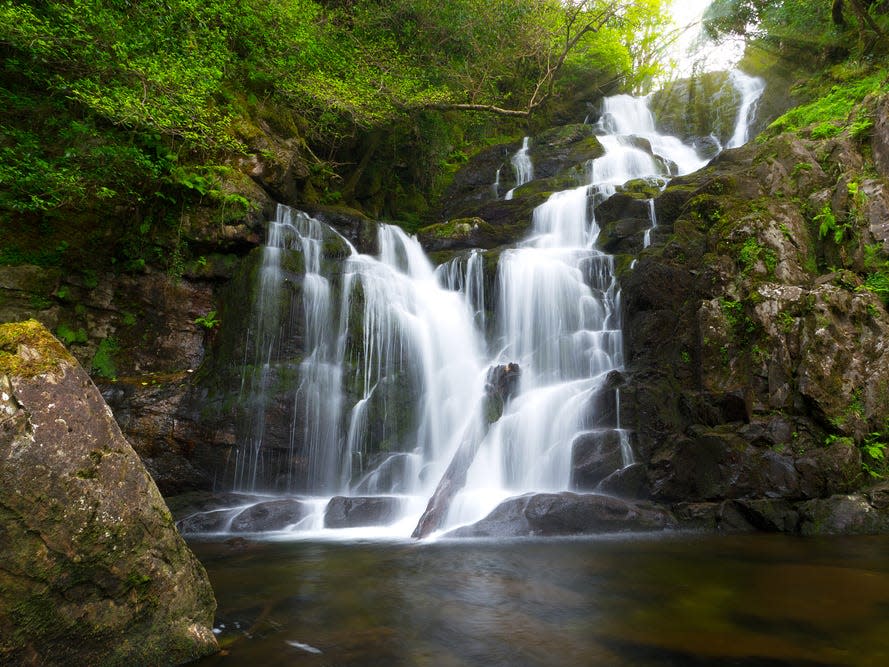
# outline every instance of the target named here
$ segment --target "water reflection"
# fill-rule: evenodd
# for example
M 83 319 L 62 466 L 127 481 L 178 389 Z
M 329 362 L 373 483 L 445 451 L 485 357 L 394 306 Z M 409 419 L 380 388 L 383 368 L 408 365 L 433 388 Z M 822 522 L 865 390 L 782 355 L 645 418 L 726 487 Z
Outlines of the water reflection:
M 200 665 L 371 665 L 492 666 L 631 665 L 864 666 L 889 664 L 889 537 L 811 540 L 761 535 L 737 537 L 671 537 L 661 538 L 412 544 L 196 543 L 192 545 L 207 567 L 219 601 L 217 624 L 226 654 L 207 659 Z

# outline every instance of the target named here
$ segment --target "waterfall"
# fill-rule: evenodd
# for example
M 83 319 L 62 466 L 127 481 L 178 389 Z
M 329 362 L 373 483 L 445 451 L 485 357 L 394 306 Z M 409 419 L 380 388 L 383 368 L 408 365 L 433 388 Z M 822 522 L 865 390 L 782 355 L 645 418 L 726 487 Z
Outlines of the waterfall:
M 600 230 L 595 207 L 637 178 L 663 187 L 671 177 L 692 172 L 707 163 L 691 146 L 657 132 L 647 98 L 618 95 L 604 99 L 596 131 L 605 153 L 586 164 L 586 185 L 555 193 L 533 211 L 530 234 L 516 247 L 502 251 L 492 276 L 486 252 L 471 248 L 435 268 L 414 237 L 391 225 L 378 226 L 378 256 L 363 255 L 350 246 L 334 272 L 324 254 L 330 239 L 349 245 L 330 228 L 306 215 L 281 206 L 269 227 L 252 314 L 241 399 L 251 417 L 237 456 L 236 488 L 257 490 L 269 487 L 306 491 L 316 496 L 386 494 L 412 499 L 402 521 L 382 532 L 407 535 L 455 453 L 468 441 L 479 444 L 462 488 L 453 498 L 445 529 L 480 519 L 505 498 L 529 491 L 570 490 L 575 449 L 586 435 L 616 434 L 624 467 L 634 462 L 631 433 L 620 423 L 620 379 L 624 364 L 621 294 L 613 257 L 595 247 Z M 289 456 L 307 466 L 308 482 L 301 487 L 290 478 L 273 486 L 264 481 L 276 464 L 267 450 L 266 405 L 273 401 L 274 390 L 291 374 L 299 379 L 293 402 Z M 521 368 L 519 387 L 496 422 L 484 429 L 484 385 L 489 367 L 515 363 Z M 752 91 L 743 96 L 736 135 L 744 138 L 757 98 Z M 532 177 L 527 138 L 513 160 L 517 181 Z M 648 200 L 650 227 L 645 233 L 646 248 L 657 225 L 653 199 Z M 285 265 L 298 253 L 304 265 L 301 280 Z M 299 524 L 319 528 L 324 520 L 314 516 Z M 302 357 L 285 354 L 301 339 Z
M 297 423 L 303 425 L 302 439 L 310 453 L 308 478 L 316 489 L 326 489 L 343 476 L 338 469 L 341 452 L 340 416 L 341 404 L 340 371 L 345 335 L 332 308 L 330 280 L 322 272 L 321 257 L 324 240 L 334 235 L 347 245 L 347 241 L 330 228 L 305 214 L 279 204 L 274 221 L 269 222 L 267 243 L 263 248 L 256 299 L 251 316 L 247 347 L 244 354 L 246 362 L 239 401 L 248 407 L 248 425 L 243 436 L 245 442 L 238 452 L 233 475 L 235 488 L 250 491 L 292 487 L 292 479 L 270 480 L 266 469 L 274 465 L 272 449 L 264 447 L 267 435 L 267 411 L 272 398 L 269 393 L 285 378 L 299 375 L 301 380 L 292 409 L 291 432 L 291 456 Z M 287 286 L 291 271 L 284 266 L 289 256 L 298 253 L 302 259 L 303 268 L 301 312 L 297 301 Z M 298 363 L 288 358 L 287 351 L 294 317 L 304 321 L 304 361 Z
M 511 200 L 513 196 L 515 189 L 524 184 L 533 180 L 533 165 L 529 154 L 530 138 L 526 136 L 523 140 L 522 146 L 511 158 L 515 181 L 514 187 L 507 192 L 505 196 L 505 200 Z
M 727 144 L 726 148 L 734 148 L 744 145 L 748 140 L 749 128 L 754 119 L 758 102 L 765 89 L 765 80 L 747 75 L 739 70 L 735 69 L 730 74 L 731 82 L 740 95 L 741 99 L 733 135 Z
M 648 207 L 650 226 L 644 233 L 643 246 L 645 248 L 649 247 L 651 243 L 651 233 L 657 226 L 657 220 L 654 199 L 648 199 L 647 201 Z

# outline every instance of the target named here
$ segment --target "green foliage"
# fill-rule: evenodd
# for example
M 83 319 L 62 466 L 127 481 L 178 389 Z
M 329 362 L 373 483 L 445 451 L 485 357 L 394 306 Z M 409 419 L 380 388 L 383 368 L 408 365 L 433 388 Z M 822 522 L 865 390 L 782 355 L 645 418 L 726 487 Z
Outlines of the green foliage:
M 211 310 L 206 314 L 195 319 L 193 323 L 208 330 L 211 330 L 215 328 L 219 325 L 220 321 L 217 317 L 217 311 Z
M 751 237 L 746 240 L 739 251 L 738 258 L 739 263 L 745 273 L 754 269 L 758 262 L 762 261 L 768 273 L 773 274 L 777 264 L 777 256 L 774 250 L 762 246 L 755 237 Z
M 742 343 L 749 341 L 757 329 L 756 323 L 746 314 L 743 302 L 721 297 L 719 301 L 723 315 L 731 328 L 734 336 Z
M 814 220 L 818 225 L 818 230 L 819 238 L 832 238 L 835 244 L 841 244 L 845 239 L 847 234 L 852 230 L 848 223 L 838 221 L 835 216 L 831 208 L 830 204 L 825 204 L 817 215 L 815 215 Z
M 383 200 L 368 205 L 373 209 L 407 205 L 416 217 L 446 185 L 449 169 L 496 136 L 521 134 L 514 119 L 501 123 L 449 116 L 436 108 L 460 103 L 525 110 L 545 97 L 570 99 L 579 86 L 593 90 L 618 79 L 633 85 L 659 67 L 654 53 L 666 0 L 565 3 L 554 0 L 415 0 L 327 2 L 308 0 L 170 0 L 162 3 L 97 0 L 3 0 L 0 11 L 0 218 L 21 220 L 23 215 L 64 220 L 73 212 L 87 212 L 91 217 L 133 221 L 113 229 L 115 267 L 138 272 L 171 256 L 170 246 L 180 243 L 175 221 L 200 203 L 216 207 L 224 221 L 244 216 L 253 205 L 243 194 L 225 187 L 224 164 L 233 164 L 241 153 L 269 150 L 263 134 L 270 131 L 293 140 L 299 166 L 314 165 L 307 187 L 318 189 L 320 201 L 354 203 L 354 193 L 341 186 L 365 135 L 385 131 L 390 145 L 376 157 Z M 0 262 L 69 265 L 77 263 L 77 252 L 51 258 L 3 237 Z
M 866 276 L 862 289 L 869 290 L 875 294 L 882 300 L 884 304 L 889 305 L 889 262 L 883 253 L 881 244 L 873 244 L 865 246 L 865 268 L 869 271 Z
M 108 379 L 115 379 L 117 374 L 116 364 L 113 357 L 120 351 L 118 342 L 113 338 L 106 338 L 101 341 L 93 358 L 91 366 L 92 372 L 101 377 Z
M 783 132 L 798 132 L 808 127 L 812 139 L 830 138 L 848 130 L 853 137 L 859 138 L 871 128 L 874 121 L 860 105 L 867 95 L 880 91 L 889 91 L 889 81 L 887 81 L 887 70 L 881 68 L 875 70 L 858 73 L 850 80 L 843 80 L 835 82 L 826 93 L 820 95 L 811 102 L 795 107 L 771 123 L 769 130 L 773 135 Z
M 67 347 L 75 343 L 84 344 L 88 342 L 88 336 L 86 330 L 82 327 L 77 329 L 76 331 L 64 324 L 60 324 L 56 329 L 55 334 Z
M 877 13 L 871 12 L 864 22 L 850 6 L 851 2 L 839 3 L 843 21 L 837 23 L 832 13 L 834 3 L 828 0 L 814 2 L 810 0 L 784 0 L 780 3 L 769 0 L 714 0 L 705 13 L 704 28 L 711 37 L 720 37 L 726 35 L 744 37 L 767 51 L 780 53 L 789 58 L 805 57 L 817 65 L 819 59 L 841 59 L 850 55 L 856 58 L 869 54 L 879 45 L 885 48 L 887 19 L 884 12 Z
M 876 478 L 882 479 L 886 474 L 889 461 L 887 461 L 886 450 L 889 445 L 889 434 L 881 432 L 872 432 L 866 436 L 860 447 L 862 456 L 862 470 L 870 476 Z

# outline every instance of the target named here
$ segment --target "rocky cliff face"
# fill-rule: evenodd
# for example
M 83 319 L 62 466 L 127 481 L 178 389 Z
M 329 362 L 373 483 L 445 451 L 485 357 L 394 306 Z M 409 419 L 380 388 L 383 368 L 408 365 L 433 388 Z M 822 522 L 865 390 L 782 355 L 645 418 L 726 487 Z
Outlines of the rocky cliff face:
M 633 424 L 638 452 L 647 465 L 649 492 L 653 499 L 674 505 L 679 514 L 700 525 L 812 532 L 866 532 L 885 528 L 879 500 L 860 492 L 884 472 L 882 453 L 889 439 L 889 318 L 880 284 L 889 237 L 889 190 L 884 176 L 870 172 L 870 146 L 844 134 L 824 141 L 802 135 L 784 135 L 723 154 L 703 171 L 675 181 L 655 200 L 659 224 L 654 242 L 623 275 L 629 380 L 625 395 L 626 423 Z M 833 522 L 825 517 L 842 505 L 844 518 Z M 614 228 L 621 226 L 619 217 L 604 222 Z
M 176 665 L 218 650 L 212 628 L 215 600 L 204 570 L 176 530 L 159 491 L 119 429 L 96 387 L 70 354 L 36 321 L 0 326 L 0 549 L 0 661 L 9 665 L 128 664 Z

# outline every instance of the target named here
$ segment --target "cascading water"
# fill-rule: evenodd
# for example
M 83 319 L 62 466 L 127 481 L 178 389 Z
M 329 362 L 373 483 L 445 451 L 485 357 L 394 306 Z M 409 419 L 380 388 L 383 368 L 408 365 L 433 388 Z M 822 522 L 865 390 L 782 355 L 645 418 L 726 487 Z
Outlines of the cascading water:
M 690 146 L 657 132 L 646 99 L 620 95 L 605 99 L 596 131 L 605 154 L 587 164 L 587 185 L 554 194 L 534 211 L 531 234 L 522 244 L 499 255 L 495 294 L 485 294 L 484 253 L 474 249 L 434 270 L 417 241 L 394 226 L 379 226 L 379 257 L 364 256 L 351 248 L 336 282 L 323 275 L 321 256 L 327 227 L 281 206 L 264 251 L 261 289 L 253 317 L 253 371 L 245 376 L 243 399 L 261 405 L 271 390 L 269 369 L 287 333 L 282 256 L 295 250 L 303 254 L 302 308 L 304 356 L 299 363 L 300 386 L 294 406 L 294 440 L 304 441 L 311 482 L 305 486 L 312 494 L 387 494 L 409 499 L 401 521 L 380 531 L 392 535 L 407 535 L 456 451 L 467 441 L 479 440 L 478 452 L 443 524 L 446 529 L 481 518 L 505 498 L 528 491 L 557 491 L 570 489 L 573 451 L 580 440 L 616 435 L 624 467 L 634 461 L 630 436 L 620 423 L 619 375 L 624 365 L 620 291 L 612 257 L 594 247 L 600 231 L 594 208 L 635 178 L 662 186 L 673 176 L 692 172 L 707 163 Z M 483 428 L 484 383 L 489 367 L 515 362 L 521 369 L 520 387 L 495 423 Z M 264 473 L 262 410 L 258 410 L 239 464 L 235 486 L 256 490 Z M 744 137 L 756 96 L 744 94 L 734 137 Z M 319 528 L 323 522 L 316 517 L 299 525 Z M 656 226 L 653 201 L 648 200 L 651 228 Z
M 298 317 L 305 323 L 305 359 L 299 366 L 302 381 L 293 413 L 291 432 L 295 436 L 295 423 L 306 424 L 302 438 L 312 455 L 308 478 L 314 488 L 327 488 L 336 476 L 336 462 L 339 457 L 340 366 L 343 338 L 333 331 L 335 325 L 331 305 L 329 280 L 321 273 L 321 248 L 326 236 L 335 235 L 333 230 L 307 215 L 278 205 L 275 220 L 268 223 L 268 239 L 264 247 L 259 275 L 258 297 L 254 305 L 245 356 L 247 371 L 243 377 L 240 402 L 248 407 L 249 421 L 233 472 L 234 488 L 251 491 L 264 490 L 269 486 L 267 469 L 272 466 L 270 449 L 263 446 L 267 435 L 267 406 L 270 392 L 282 374 L 287 375 L 288 361 L 284 352 L 292 335 L 291 319 Z M 286 258 L 296 252 L 302 256 L 303 282 L 302 313 L 286 286 L 289 269 L 285 265 Z M 292 479 L 272 485 L 290 489 Z
M 734 148 L 744 145 L 749 139 L 749 129 L 754 119 L 758 102 L 765 89 L 765 81 L 758 77 L 752 77 L 738 70 L 732 70 L 730 76 L 732 83 L 741 96 L 741 101 L 733 135 L 727 144 L 726 148 Z
M 524 184 L 533 180 L 533 165 L 529 154 L 530 142 L 530 137 L 525 136 L 523 140 L 522 146 L 511 158 L 515 181 L 514 187 L 507 192 L 505 196 L 505 200 L 512 200 L 515 189 Z

